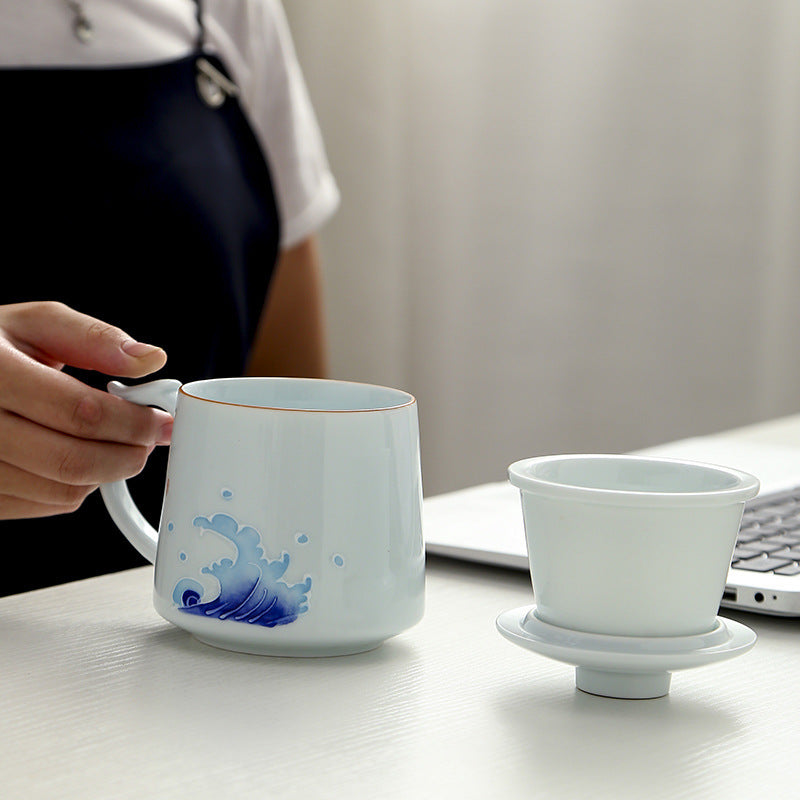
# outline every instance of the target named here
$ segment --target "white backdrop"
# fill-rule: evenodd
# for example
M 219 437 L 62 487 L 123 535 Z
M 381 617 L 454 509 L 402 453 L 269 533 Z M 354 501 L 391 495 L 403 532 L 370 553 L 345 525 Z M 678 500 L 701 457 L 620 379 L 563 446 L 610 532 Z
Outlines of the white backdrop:
M 795 0 L 679 0 L 649 3 L 631 0 L 284 0 L 287 14 L 343 198 L 342 208 L 322 234 L 335 377 L 389 384 L 414 392 L 420 404 L 425 492 L 431 494 L 504 477 L 511 460 L 547 452 L 621 451 L 800 411 L 800 368 L 796 354 L 800 320 L 800 6 Z

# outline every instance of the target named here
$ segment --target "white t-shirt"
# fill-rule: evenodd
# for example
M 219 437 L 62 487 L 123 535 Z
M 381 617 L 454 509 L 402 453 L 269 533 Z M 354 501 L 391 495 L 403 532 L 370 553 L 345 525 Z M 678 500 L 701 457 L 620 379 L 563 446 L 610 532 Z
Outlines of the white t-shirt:
M 339 191 L 330 169 L 319 129 L 296 55 L 280 0 L 202 0 L 207 49 L 217 54 L 227 66 L 240 90 L 240 102 L 266 155 L 271 169 L 282 226 L 281 247 L 287 248 L 317 231 L 339 206 Z M 90 44 L 81 43 L 72 31 L 74 14 L 67 0 L 0 0 L 0 67 L 27 66 L 94 66 L 153 63 L 177 59 L 194 51 L 198 35 L 195 3 L 190 0 L 83 0 L 81 5 L 95 32 Z

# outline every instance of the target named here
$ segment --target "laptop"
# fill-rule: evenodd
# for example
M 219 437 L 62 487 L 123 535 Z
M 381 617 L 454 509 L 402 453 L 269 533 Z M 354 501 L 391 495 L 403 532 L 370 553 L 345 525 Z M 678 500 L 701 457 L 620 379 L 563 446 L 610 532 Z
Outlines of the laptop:
M 778 616 L 800 616 L 800 452 L 797 448 L 738 441 L 732 437 L 721 434 L 684 440 L 640 451 L 636 454 L 677 458 L 719 464 L 753 473 L 761 480 L 760 494 L 746 505 L 740 530 L 721 604 L 725 607 Z M 505 482 L 496 482 L 425 499 L 424 526 L 427 552 L 433 554 L 518 570 L 529 570 L 519 490 Z

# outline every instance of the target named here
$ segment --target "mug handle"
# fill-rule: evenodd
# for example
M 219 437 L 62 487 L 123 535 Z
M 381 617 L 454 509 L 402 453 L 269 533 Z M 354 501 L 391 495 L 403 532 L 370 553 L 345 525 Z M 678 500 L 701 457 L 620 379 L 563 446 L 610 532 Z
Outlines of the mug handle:
M 152 563 L 155 562 L 158 534 L 141 513 L 131 496 L 125 480 L 102 484 L 100 490 L 102 498 L 113 521 L 139 553 Z M 110 382 L 107 387 L 110 394 L 139 405 L 156 406 L 175 416 L 180 381 L 169 379 L 162 379 L 134 386 L 126 386 L 116 381 Z

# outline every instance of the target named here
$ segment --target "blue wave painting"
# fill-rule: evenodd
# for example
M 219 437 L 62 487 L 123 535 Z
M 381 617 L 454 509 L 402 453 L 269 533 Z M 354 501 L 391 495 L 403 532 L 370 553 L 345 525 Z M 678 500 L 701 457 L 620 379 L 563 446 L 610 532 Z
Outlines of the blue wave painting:
M 309 609 L 307 594 L 311 587 L 311 578 L 307 577 L 302 584 L 289 585 L 279 580 L 287 570 L 290 560 L 289 553 L 283 553 L 282 558 L 271 561 L 265 558 L 259 532 L 250 526 L 241 526 L 227 514 L 216 514 L 210 519 L 199 516 L 193 520 L 194 526 L 214 532 L 233 543 L 237 552 L 235 560 L 227 558 L 202 569 L 202 573 L 212 575 L 219 583 L 220 590 L 218 596 L 203 602 L 205 589 L 196 579 L 182 578 L 173 589 L 173 599 L 180 611 L 190 614 L 269 627 L 290 624 Z

